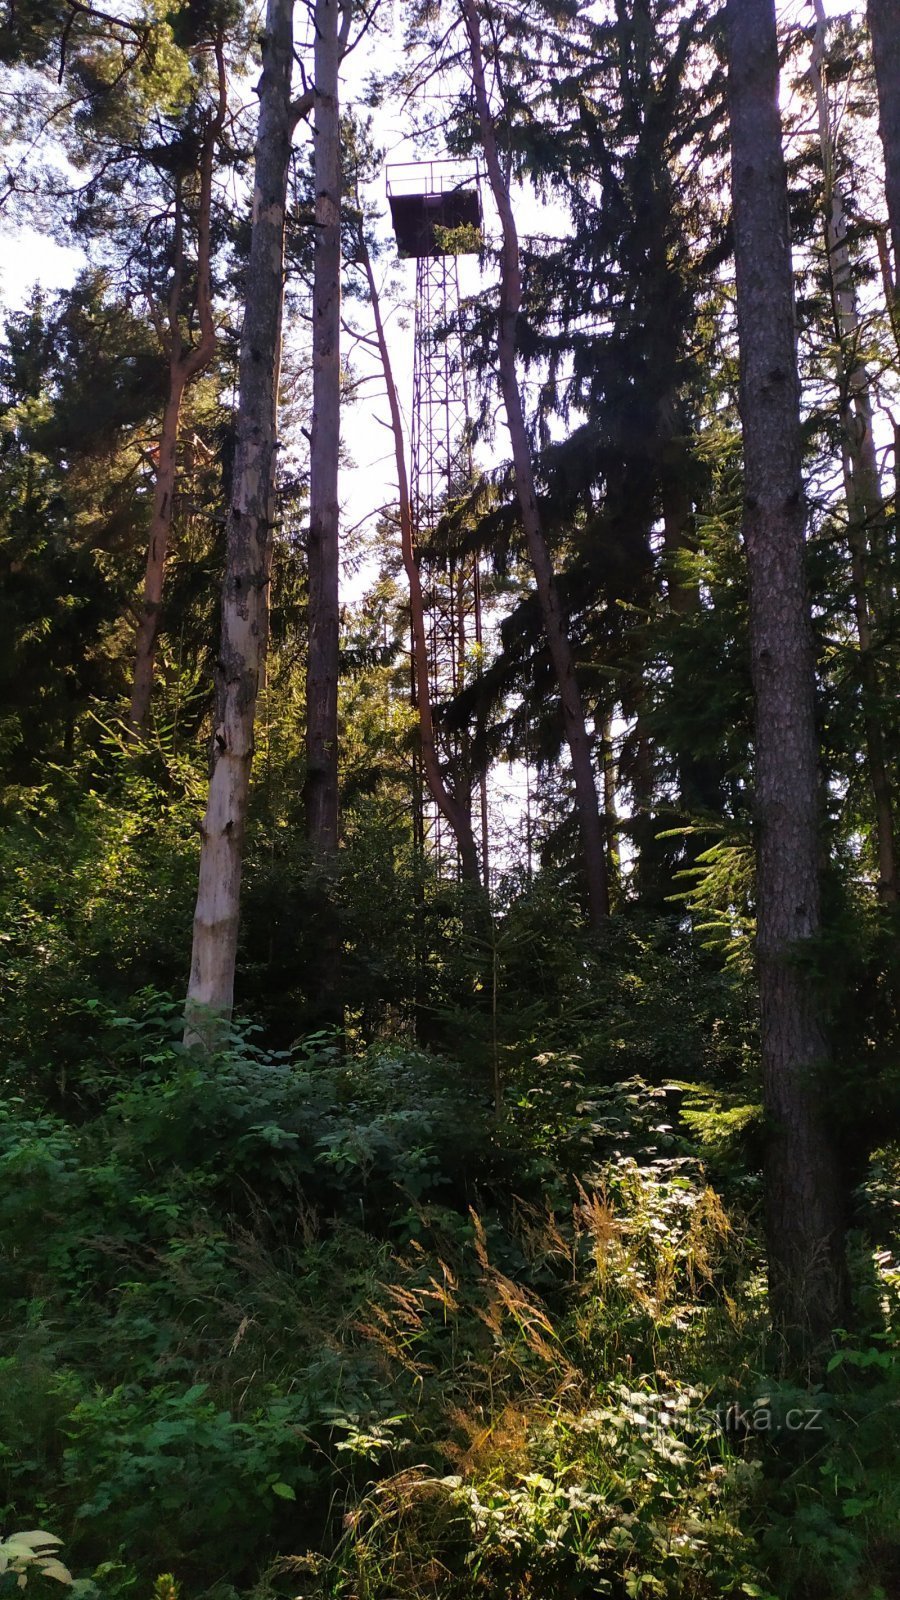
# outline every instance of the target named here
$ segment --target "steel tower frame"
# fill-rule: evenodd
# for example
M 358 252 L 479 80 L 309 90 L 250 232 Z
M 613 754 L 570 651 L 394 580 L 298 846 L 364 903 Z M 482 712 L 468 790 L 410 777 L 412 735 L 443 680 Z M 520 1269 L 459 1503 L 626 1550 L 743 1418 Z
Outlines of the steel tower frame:
M 479 560 L 475 554 L 461 556 L 441 539 L 441 519 L 473 482 L 469 393 L 462 322 L 458 253 L 445 253 L 433 222 L 460 223 L 480 214 L 477 168 L 460 169 L 458 162 L 436 162 L 406 166 L 407 177 L 392 189 L 389 170 L 388 187 L 401 253 L 416 257 L 413 394 L 411 441 L 411 498 L 415 548 L 422 579 L 429 661 L 429 685 L 432 703 L 437 710 L 464 686 L 471 663 L 471 648 L 483 643 L 482 599 Z M 416 774 L 422 800 L 415 831 L 422 850 L 428 849 L 441 872 L 459 872 L 456 844 L 449 826 L 424 789 L 421 772 Z M 471 810 L 473 787 L 468 737 L 450 734 L 437 719 L 438 750 L 458 799 Z M 485 885 L 489 874 L 487 790 L 484 774 L 479 783 L 481 867 Z

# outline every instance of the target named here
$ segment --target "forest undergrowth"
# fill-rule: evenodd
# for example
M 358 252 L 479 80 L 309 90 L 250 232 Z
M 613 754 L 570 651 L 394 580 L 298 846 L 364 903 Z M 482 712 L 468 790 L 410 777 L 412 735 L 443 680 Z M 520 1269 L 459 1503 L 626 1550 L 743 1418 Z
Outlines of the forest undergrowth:
M 900 1368 L 890 1152 L 881 1153 L 861 1194 L 855 1261 L 856 1322 L 820 1369 L 788 1382 L 769 1336 L 760 1235 L 759 1117 L 750 1044 L 721 1020 L 744 1005 L 739 972 L 727 975 L 671 923 L 638 924 L 607 953 L 602 1007 L 579 1016 L 580 1044 L 545 1016 L 546 1048 L 504 1035 L 500 1111 L 493 1116 L 484 1009 L 472 1002 L 467 1050 L 424 1050 L 400 1039 L 345 1046 L 324 1031 L 285 1051 L 264 1047 L 261 1030 L 241 1024 L 216 1059 L 184 1050 L 180 1005 L 149 989 L 129 1002 L 76 999 L 80 980 L 52 950 L 43 977 L 29 969 L 64 1042 L 61 1073 L 46 1042 L 14 1050 L 0 1125 L 0 1229 L 4 1258 L 0 1397 L 0 1514 L 4 1528 L 52 1531 L 81 1593 L 118 1597 L 231 1596 L 412 1600 L 427 1596 L 530 1600 L 596 1596 L 892 1597 L 900 1584 Z M 561 971 L 583 966 L 586 948 L 571 931 Z M 55 1588 L 31 1563 L 22 1570 L 32 1591 Z

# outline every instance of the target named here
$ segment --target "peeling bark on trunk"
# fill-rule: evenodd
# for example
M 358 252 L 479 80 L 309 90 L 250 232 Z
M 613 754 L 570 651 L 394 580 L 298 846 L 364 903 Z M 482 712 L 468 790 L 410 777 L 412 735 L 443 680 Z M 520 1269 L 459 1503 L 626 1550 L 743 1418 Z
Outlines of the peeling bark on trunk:
M 898 281 L 900 277 L 900 12 L 896 0 L 868 0 L 867 9 L 868 25 L 872 43 L 879 107 L 880 130 L 884 153 L 887 204 L 893 251 L 893 299 L 896 306 Z
M 810 71 L 816 96 L 825 193 L 825 228 L 831 293 L 839 353 L 838 372 L 844 440 L 843 459 L 852 583 L 859 649 L 859 669 L 863 700 L 863 727 L 874 814 L 879 880 L 878 895 L 886 906 L 897 903 L 895 831 L 890 780 L 878 710 L 881 693 L 877 660 L 874 653 L 869 573 L 869 557 L 873 542 L 886 543 L 887 527 L 874 435 L 869 376 L 859 353 L 861 334 L 859 310 L 848 243 L 846 209 L 836 174 L 835 151 L 824 81 L 826 17 L 822 0 L 812 0 L 817 20 Z
M 313 304 L 313 405 L 310 464 L 310 497 L 306 769 L 305 796 L 307 835 L 316 858 L 321 862 L 336 854 L 338 843 L 339 526 L 338 483 L 340 432 L 341 205 L 339 73 L 342 52 L 341 23 L 350 11 L 340 0 L 316 0 L 314 19 L 315 32 L 314 143 L 315 225 Z
M 479 866 L 468 797 L 461 801 L 449 791 L 442 773 L 436 747 L 431 701 L 425 613 L 420 573 L 414 546 L 413 521 L 401 412 L 380 307 L 378 292 L 367 247 L 363 240 L 360 259 L 366 275 L 390 411 L 398 485 L 402 559 L 409 586 L 415 698 L 418 717 L 422 765 L 432 799 L 452 830 L 458 847 L 462 878 L 480 886 Z
M 276 431 L 283 292 L 283 264 L 286 193 L 295 113 L 290 97 L 293 56 L 293 0 L 268 0 L 262 45 L 263 63 L 255 157 L 252 236 L 240 357 L 237 432 L 232 498 L 227 521 L 227 546 L 211 772 L 207 808 L 201 831 L 201 850 L 191 969 L 186 1011 L 186 1041 L 213 1048 L 231 1016 L 238 935 L 242 860 L 254 741 L 254 719 L 266 654 L 277 438 Z
M 197 310 L 201 334 L 196 347 L 184 347 L 181 323 L 184 278 L 183 204 L 180 191 L 176 201 L 174 268 L 168 307 L 168 329 L 159 328 L 169 353 L 169 383 L 160 438 L 141 615 L 136 636 L 134 675 L 128 725 L 132 737 L 139 738 L 148 725 L 154 676 L 156 650 L 161 624 L 166 560 L 173 521 L 177 476 L 177 445 L 182 406 L 186 390 L 211 363 L 216 351 L 216 333 L 213 315 L 211 263 L 212 251 L 212 193 L 215 159 L 227 111 L 227 83 L 222 36 L 215 43 L 218 78 L 218 101 L 204 138 L 201 156 L 197 227 Z
M 507 181 L 502 168 L 486 87 L 479 14 L 476 0 L 459 0 L 468 36 L 479 131 L 491 188 L 502 226 L 501 303 L 498 355 L 500 383 L 510 437 L 517 494 L 544 627 L 558 685 L 574 781 L 587 887 L 590 919 L 593 927 L 601 927 L 610 913 L 604 829 L 599 810 L 591 750 L 573 654 L 538 507 L 532 462 L 516 368 L 516 336 L 522 289 L 518 238 Z
M 776 1328 L 800 1352 L 819 1342 L 840 1319 L 843 1295 L 843 1231 L 839 1169 L 823 1102 L 820 1075 L 829 1051 L 818 998 L 804 959 L 820 929 L 819 871 L 820 813 L 813 643 L 804 566 L 806 514 L 801 469 L 800 405 L 786 180 L 778 102 L 778 57 L 774 0 L 726 0 L 733 197 L 745 482 L 744 530 L 750 585 L 750 638 L 756 710 L 757 937 L 764 1100 L 768 1120 L 766 1218 L 771 1306 Z

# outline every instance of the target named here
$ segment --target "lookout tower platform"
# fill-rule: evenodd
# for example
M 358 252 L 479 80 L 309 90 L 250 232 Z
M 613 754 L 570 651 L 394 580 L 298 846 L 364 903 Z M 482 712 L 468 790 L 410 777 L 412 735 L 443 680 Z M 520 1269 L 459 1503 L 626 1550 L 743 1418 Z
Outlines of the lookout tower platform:
M 472 489 L 473 471 L 466 352 L 459 279 L 459 256 L 476 254 L 480 247 L 482 212 L 477 163 L 448 159 L 388 166 L 387 193 L 400 257 L 416 261 L 416 282 L 410 484 L 414 541 L 422 582 L 429 663 L 429 688 L 435 712 L 438 755 L 459 801 L 472 809 L 472 748 L 467 734 L 454 734 L 441 718 L 441 709 L 464 687 L 473 671 L 480 671 L 482 636 L 481 582 L 478 556 L 449 542 L 441 527 L 448 513 Z M 414 832 L 419 849 L 428 852 L 442 874 L 460 870 L 455 841 L 438 807 L 426 795 L 420 759 L 414 755 Z M 481 809 L 481 864 L 484 882 L 488 882 L 487 778 L 479 778 Z M 456 236 L 448 239 L 440 231 L 446 229 Z
M 400 257 L 408 259 L 478 252 L 475 230 L 480 233 L 482 218 L 478 166 L 474 163 L 446 159 L 419 163 L 395 164 L 387 167 L 387 192 Z M 473 230 L 471 242 L 464 241 L 450 252 L 442 247 L 437 229 L 460 230 L 465 228 Z

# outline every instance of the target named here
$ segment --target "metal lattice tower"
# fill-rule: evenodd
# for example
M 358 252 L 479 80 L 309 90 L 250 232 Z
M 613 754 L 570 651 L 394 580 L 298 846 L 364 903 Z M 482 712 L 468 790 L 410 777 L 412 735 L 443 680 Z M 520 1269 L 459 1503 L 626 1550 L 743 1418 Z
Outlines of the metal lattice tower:
M 447 509 L 466 492 L 473 479 L 468 386 L 460 309 L 459 254 L 477 251 L 482 217 L 476 165 L 441 160 L 388 168 L 388 193 L 400 256 L 417 259 L 411 469 L 411 489 L 414 535 L 425 599 L 431 699 L 439 717 L 439 708 L 465 685 L 472 646 L 482 642 L 481 589 L 477 556 L 460 556 L 440 540 L 440 523 Z M 456 846 L 448 826 L 429 798 L 423 796 L 420 835 L 442 871 L 457 870 Z M 467 738 L 440 734 L 441 755 L 457 797 L 471 808 L 472 786 Z M 482 872 L 487 881 L 488 847 L 486 784 L 480 779 Z M 445 229 L 456 234 L 449 250 Z

